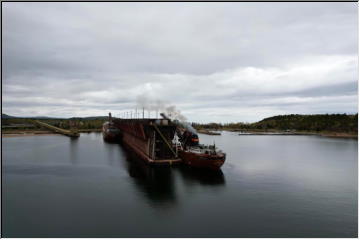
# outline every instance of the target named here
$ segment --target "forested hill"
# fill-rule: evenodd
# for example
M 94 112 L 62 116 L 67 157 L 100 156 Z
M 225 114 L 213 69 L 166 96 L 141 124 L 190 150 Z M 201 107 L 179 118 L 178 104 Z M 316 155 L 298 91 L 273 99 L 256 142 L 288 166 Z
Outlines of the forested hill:
M 284 130 L 299 131 L 320 132 L 324 131 L 335 132 L 343 132 L 354 133 L 358 131 L 358 114 L 349 115 L 345 114 L 328 114 L 306 115 L 293 114 L 289 115 L 282 115 L 266 118 L 258 122 L 252 123 L 244 123 L 240 122 L 236 123 L 226 123 L 228 124 L 214 123 L 203 124 L 191 123 L 197 129 L 207 129 L 230 130 Z M 98 117 L 77 118 L 63 119 L 41 119 L 45 122 L 54 126 L 67 129 L 70 127 L 70 122 L 80 129 L 101 129 L 102 124 L 107 120 L 108 116 L 100 116 Z M 2 113 L 2 126 L 13 125 L 12 130 L 18 124 L 30 123 L 29 118 L 23 118 L 8 116 Z
M 349 115 L 345 114 L 328 114 L 306 115 L 292 114 L 290 115 L 282 115 L 266 118 L 258 122 L 252 123 L 244 123 L 240 122 L 236 123 L 220 124 L 218 123 L 200 124 L 193 123 L 193 126 L 198 129 L 206 128 L 209 129 L 226 129 L 230 130 L 243 129 L 260 129 L 265 130 L 269 129 L 284 130 L 309 131 L 314 131 L 349 132 L 357 132 L 358 128 L 358 114 Z
M 358 127 L 358 114 L 353 115 L 341 114 L 328 114 L 308 115 L 304 115 L 292 114 L 290 115 L 283 115 L 266 118 L 256 123 L 250 125 L 253 127 L 258 129 L 262 128 L 273 129 L 279 129 L 284 130 L 291 129 L 313 131 L 330 131 L 349 132 L 353 132 L 357 131 Z

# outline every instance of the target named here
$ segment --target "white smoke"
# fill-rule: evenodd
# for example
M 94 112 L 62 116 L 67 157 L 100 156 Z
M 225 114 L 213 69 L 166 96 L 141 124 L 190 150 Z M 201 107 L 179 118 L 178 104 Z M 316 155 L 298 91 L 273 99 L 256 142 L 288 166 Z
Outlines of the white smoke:
M 180 110 L 176 108 L 176 106 L 169 103 L 163 100 L 162 100 L 150 95 L 141 95 L 137 97 L 137 101 L 136 106 L 139 111 L 143 109 L 149 111 L 155 111 L 158 113 L 164 112 L 171 120 L 178 120 L 183 122 L 187 120 L 185 116 L 181 114 Z
M 195 134 L 197 134 L 196 130 L 192 127 L 190 123 L 186 122 L 186 120 L 187 120 L 185 116 L 181 114 L 181 112 L 176 106 L 148 94 L 146 95 L 144 94 L 137 97 L 137 102 L 136 107 L 140 110 L 155 111 L 159 113 L 165 113 L 166 116 L 173 121 L 178 122 L 176 123 L 182 126 L 182 127 Z
M 190 124 L 190 123 L 183 121 L 175 120 L 173 121 L 177 123 L 176 124 L 180 125 L 181 127 L 186 129 L 191 132 L 195 134 L 197 134 L 197 132 Z

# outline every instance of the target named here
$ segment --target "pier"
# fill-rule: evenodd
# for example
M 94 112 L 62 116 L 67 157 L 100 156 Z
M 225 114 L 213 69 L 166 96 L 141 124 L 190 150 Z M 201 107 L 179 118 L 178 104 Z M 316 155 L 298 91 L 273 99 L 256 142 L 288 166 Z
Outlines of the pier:
M 34 124 L 35 123 L 40 126 L 48 129 L 56 133 L 58 133 L 71 137 L 79 137 L 80 135 L 77 130 L 67 130 L 59 128 L 43 122 L 36 120 L 34 120 Z

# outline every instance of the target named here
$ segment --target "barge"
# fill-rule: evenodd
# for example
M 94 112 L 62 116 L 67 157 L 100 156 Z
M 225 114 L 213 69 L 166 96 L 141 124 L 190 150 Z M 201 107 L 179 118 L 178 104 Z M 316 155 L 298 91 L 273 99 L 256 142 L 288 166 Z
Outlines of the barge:
M 226 154 L 216 148 L 215 145 L 207 145 L 199 144 L 199 140 L 197 132 L 187 123 L 169 119 L 165 114 L 161 113 L 163 119 L 153 118 L 132 119 L 112 118 L 109 113 L 109 121 L 104 123 L 103 128 L 104 141 L 120 142 L 128 149 L 135 154 L 141 159 L 150 164 L 163 165 L 170 165 L 184 162 L 183 163 L 190 166 L 198 168 L 214 169 L 218 169 L 225 163 Z
M 182 162 L 178 156 L 176 147 L 172 143 L 176 129 L 176 125 L 166 119 L 125 119 L 115 118 L 111 120 L 114 128 L 118 129 L 121 135 L 120 142 L 127 148 L 133 152 L 144 161 L 150 164 L 160 164 L 170 165 Z

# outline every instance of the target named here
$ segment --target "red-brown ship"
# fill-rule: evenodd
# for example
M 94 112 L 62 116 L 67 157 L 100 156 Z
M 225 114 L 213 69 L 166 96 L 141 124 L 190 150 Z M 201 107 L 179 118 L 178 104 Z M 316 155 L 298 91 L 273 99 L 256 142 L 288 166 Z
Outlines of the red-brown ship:
M 208 145 L 210 146 L 203 145 L 199 145 L 195 147 L 191 147 L 185 150 L 180 150 L 179 153 L 180 158 L 182 159 L 185 164 L 195 167 L 202 168 L 206 168 L 216 170 L 220 168 L 224 163 L 226 158 L 226 154 L 221 151 L 216 149 L 215 145 Z
M 161 114 L 164 119 L 136 118 L 127 119 L 113 118 L 109 115 L 109 121 L 103 124 L 103 134 L 104 140 L 114 142 L 120 142 L 139 157 L 149 164 L 173 164 L 182 162 L 190 166 L 211 169 L 218 169 L 225 163 L 226 154 L 216 148 L 215 145 L 207 145 L 199 144 L 199 139 L 197 133 L 189 124 L 175 120 L 171 120 L 163 114 Z M 178 140 L 173 143 L 174 138 L 176 133 Z M 180 141 L 180 145 L 176 144 Z
M 176 130 L 176 126 L 169 121 L 165 119 L 137 118 L 123 119 L 115 118 L 110 121 L 113 128 L 119 130 L 120 138 L 119 142 L 120 142 L 128 149 L 136 154 L 136 155 L 147 163 L 152 164 L 166 164 L 170 165 L 178 163 L 182 161 L 177 155 L 176 148 L 172 143 Z
M 193 167 L 211 169 L 216 170 L 220 168 L 224 163 L 226 158 L 226 154 L 216 148 L 215 144 L 213 145 L 207 145 L 199 144 L 199 139 L 195 129 L 192 128 L 189 124 L 181 122 L 175 120 L 171 121 L 177 126 L 176 132 L 180 143 L 180 147 L 178 147 L 178 152 L 179 156 L 183 161 L 183 163 Z M 160 115 L 165 119 L 170 120 L 164 113 Z

